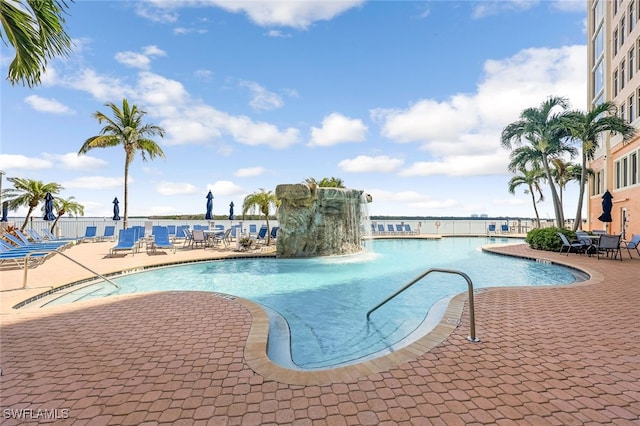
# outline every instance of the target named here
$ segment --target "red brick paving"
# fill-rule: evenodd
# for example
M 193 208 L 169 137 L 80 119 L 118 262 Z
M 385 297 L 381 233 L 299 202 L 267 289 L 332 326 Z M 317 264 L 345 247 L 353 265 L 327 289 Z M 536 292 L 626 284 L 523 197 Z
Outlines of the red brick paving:
M 183 424 L 250 425 L 281 424 L 304 425 L 458 425 L 481 424 L 516 425 L 626 424 L 640 425 L 640 258 L 619 261 L 533 251 L 520 244 L 495 250 L 568 262 L 587 270 L 593 277 L 587 284 L 548 288 L 496 288 L 477 292 L 475 297 L 478 343 L 469 343 L 468 311 L 466 305 L 459 326 L 438 346 L 403 363 L 372 373 L 354 374 L 347 381 L 327 371 L 328 384 L 306 385 L 284 383 L 295 379 L 272 380 L 252 369 L 244 356 L 253 349 L 251 330 L 260 319 L 247 303 L 198 292 L 173 292 L 122 297 L 63 308 L 27 312 L 2 318 L 0 365 L 4 374 L 0 379 L 2 424 L 21 424 L 25 422 L 9 418 L 7 409 L 68 409 L 69 418 L 59 420 L 58 424 Z

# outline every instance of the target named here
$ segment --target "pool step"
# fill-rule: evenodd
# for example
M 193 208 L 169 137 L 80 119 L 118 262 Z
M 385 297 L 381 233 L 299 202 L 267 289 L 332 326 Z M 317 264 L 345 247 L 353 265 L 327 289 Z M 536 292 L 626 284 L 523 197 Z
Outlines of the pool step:
M 54 293 L 38 302 L 39 307 L 50 306 L 54 306 L 62 304 L 71 303 L 84 300 L 88 300 L 100 297 L 104 297 L 114 293 L 116 291 L 109 283 L 101 282 L 87 284 L 80 287 L 74 287 L 69 289 Z

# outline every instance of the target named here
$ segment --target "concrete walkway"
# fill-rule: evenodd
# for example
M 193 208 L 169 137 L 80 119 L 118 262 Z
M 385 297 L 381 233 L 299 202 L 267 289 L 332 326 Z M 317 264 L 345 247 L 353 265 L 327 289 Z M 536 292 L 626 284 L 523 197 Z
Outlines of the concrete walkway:
M 13 310 L 5 307 L 48 286 L 79 279 L 88 274 L 56 256 L 30 272 L 30 284 L 38 290 L 21 290 L 20 271 L 2 271 L 1 351 L 0 404 L 3 424 L 23 424 L 57 416 L 59 424 L 102 424 L 323 425 L 436 424 L 447 425 L 494 424 L 568 425 L 573 424 L 640 424 L 640 331 L 639 327 L 640 259 L 626 256 L 623 261 L 534 251 L 523 245 L 492 248 L 497 252 L 570 264 L 589 273 L 592 278 L 585 283 L 564 287 L 496 288 L 478 291 L 475 297 L 478 343 L 467 342 L 469 318 L 464 296 L 460 296 L 460 325 L 449 325 L 430 338 L 435 342 L 430 348 L 419 341 L 405 349 L 400 357 L 392 355 L 344 371 L 329 370 L 310 376 L 299 376 L 271 364 L 265 357 L 266 317 L 260 308 L 248 301 L 199 292 L 179 292 L 132 295 L 43 309 Z M 67 250 L 71 256 L 81 256 L 101 273 L 149 262 L 163 262 L 175 255 L 157 256 L 137 255 L 119 259 L 103 259 L 104 249 L 113 243 L 85 244 Z M 177 257 L 233 255 L 200 249 Z

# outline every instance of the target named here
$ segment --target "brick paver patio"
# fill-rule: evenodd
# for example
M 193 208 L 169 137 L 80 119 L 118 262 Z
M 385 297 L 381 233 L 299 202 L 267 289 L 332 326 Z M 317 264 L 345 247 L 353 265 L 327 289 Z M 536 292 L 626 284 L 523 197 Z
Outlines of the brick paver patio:
M 359 425 L 402 424 L 413 425 L 526 424 L 537 425 L 640 424 L 640 259 L 611 260 L 533 251 L 522 245 L 492 249 L 500 252 L 569 263 L 586 271 L 593 277 L 584 284 L 548 288 L 496 288 L 478 291 L 475 297 L 478 343 L 469 343 L 468 310 L 465 304 L 460 324 L 436 339 L 438 343 L 426 353 L 419 344 L 406 349 L 401 358 L 391 356 L 341 373 L 326 371 L 312 377 L 321 384 L 300 384 L 307 376 L 286 373 L 264 360 L 265 315 L 251 302 L 199 292 L 177 292 L 127 296 L 53 308 L 2 313 L 0 392 L 3 424 L 25 424 L 36 419 L 16 420 L 15 415 L 58 415 L 58 424 L 123 425 L 160 424 L 263 425 Z M 16 293 L 6 289 L 1 295 L 14 297 Z

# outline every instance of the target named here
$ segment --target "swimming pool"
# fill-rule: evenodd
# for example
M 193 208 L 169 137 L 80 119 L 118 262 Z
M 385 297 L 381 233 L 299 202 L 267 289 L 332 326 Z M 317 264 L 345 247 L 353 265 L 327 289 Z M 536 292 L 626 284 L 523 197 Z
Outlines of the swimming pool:
M 249 299 L 268 308 L 272 320 L 269 341 L 269 356 L 275 362 L 290 368 L 321 369 L 357 362 L 392 351 L 422 336 L 440 320 L 448 299 L 467 290 L 466 280 L 454 275 L 432 274 L 409 289 L 372 314 L 370 321 L 366 321 L 367 311 L 429 268 L 443 268 L 459 270 L 470 276 L 476 289 L 484 287 L 569 284 L 583 278 L 575 271 L 561 266 L 485 253 L 480 250 L 481 245 L 498 241 L 493 238 L 445 238 L 440 240 L 375 240 L 366 252 L 351 256 L 304 259 L 286 259 L 260 258 L 202 262 L 162 268 L 113 278 L 122 288 L 114 293 L 113 287 L 100 284 L 83 288 L 61 297 L 51 303 L 66 303 L 114 294 L 180 290 L 208 291 L 229 294 Z M 276 318 L 275 312 L 286 319 L 286 326 Z

